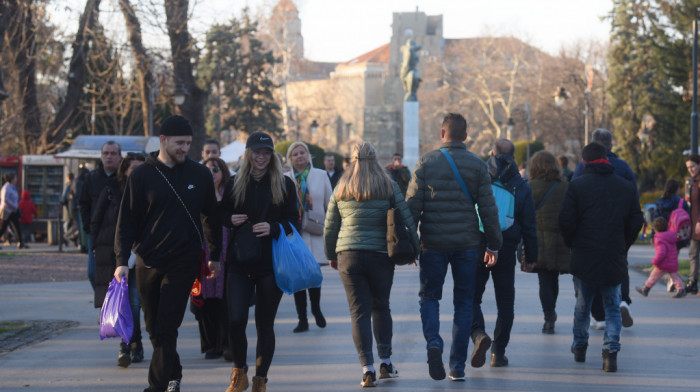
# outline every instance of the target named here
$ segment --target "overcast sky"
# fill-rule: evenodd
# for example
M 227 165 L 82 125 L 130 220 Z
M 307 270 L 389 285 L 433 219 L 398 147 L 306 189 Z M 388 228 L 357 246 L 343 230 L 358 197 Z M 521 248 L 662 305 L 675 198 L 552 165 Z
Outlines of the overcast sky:
M 577 41 L 608 41 L 611 22 L 599 20 L 612 10 L 612 0 L 383 0 L 296 0 L 295 4 L 299 10 L 306 58 L 317 61 L 344 62 L 390 41 L 392 13 L 419 10 L 429 15 L 443 14 L 443 29 L 445 38 L 465 38 L 486 35 L 512 35 L 552 54 L 556 54 L 563 45 L 567 46 Z M 222 22 L 239 15 L 242 8 L 248 6 L 253 14 L 270 11 L 276 0 L 189 0 L 194 11 L 191 26 L 192 34 L 203 33 L 213 22 Z M 72 35 L 77 27 L 77 18 L 85 3 L 68 0 L 55 0 L 50 3 L 49 10 L 57 23 L 63 24 L 66 32 Z M 103 2 L 101 19 L 105 26 L 119 30 L 124 21 L 113 2 Z M 167 48 L 167 36 L 153 37 L 146 33 L 145 40 L 153 44 L 157 42 Z

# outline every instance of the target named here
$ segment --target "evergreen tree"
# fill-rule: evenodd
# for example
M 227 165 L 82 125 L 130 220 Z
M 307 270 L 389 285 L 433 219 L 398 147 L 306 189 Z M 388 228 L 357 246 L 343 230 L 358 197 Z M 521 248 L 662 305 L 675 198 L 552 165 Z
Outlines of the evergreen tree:
M 266 51 L 257 36 L 257 22 L 251 20 L 246 7 L 240 20 L 235 18 L 228 23 L 215 25 L 207 32 L 204 53 L 198 68 L 199 83 L 201 88 L 215 90 L 218 94 L 211 94 L 208 127 L 213 129 L 215 124 L 220 124 L 220 128 L 233 128 L 240 132 L 250 134 L 259 131 L 264 131 L 278 137 L 283 132 L 279 125 L 279 107 L 273 97 L 273 90 L 277 87 L 270 77 L 272 66 L 277 62 L 271 51 Z
M 689 48 L 692 41 L 688 21 L 697 16 L 697 0 L 676 1 L 650 0 L 615 0 L 611 16 L 612 26 L 608 92 L 610 96 L 610 111 L 617 140 L 617 151 L 627 160 L 636 174 L 641 190 L 661 189 L 667 177 L 683 178 L 685 172 L 682 151 L 688 149 L 690 106 L 687 101 L 688 75 L 691 69 Z M 644 128 L 651 129 L 648 140 L 643 142 L 640 137 Z

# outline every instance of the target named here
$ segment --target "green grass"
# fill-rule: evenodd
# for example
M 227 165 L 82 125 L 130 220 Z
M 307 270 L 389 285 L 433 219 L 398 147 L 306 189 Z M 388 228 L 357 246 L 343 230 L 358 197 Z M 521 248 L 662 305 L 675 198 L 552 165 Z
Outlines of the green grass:
M 15 257 L 20 255 L 21 254 L 10 252 L 0 252 L 0 258 L 5 257 Z
M 27 325 L 21 322 L 11 321 L 13 322 L 0 322 L 0 335 L 14 330 L 22 328 L 26 326 Z

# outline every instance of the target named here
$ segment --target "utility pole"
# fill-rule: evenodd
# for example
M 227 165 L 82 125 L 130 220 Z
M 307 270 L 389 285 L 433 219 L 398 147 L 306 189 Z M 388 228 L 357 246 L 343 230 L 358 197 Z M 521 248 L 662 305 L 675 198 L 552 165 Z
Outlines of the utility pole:
M 527 127 L 526 128 L 526 139 L 527 137 L 526 146 L 526 161 L 529 166 L 530 156 L 530 123 L 531 117 L 530 108 L 530 104 L 531 103 L 527 102 L 524 105 L 524 109 L 527 115 L 526 122 Z

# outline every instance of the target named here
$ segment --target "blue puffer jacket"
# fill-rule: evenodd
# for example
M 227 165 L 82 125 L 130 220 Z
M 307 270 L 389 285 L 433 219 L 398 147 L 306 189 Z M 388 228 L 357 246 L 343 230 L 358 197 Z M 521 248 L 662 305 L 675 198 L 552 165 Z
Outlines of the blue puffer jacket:
M 515 195 L 514 218 L 514 224 L 502 233 L 503 237 L 503 246 L 513 250 L 522 238 L 524 246 L 525 259 L 536 261 L 538 257 L 536 226 L 536 216 L 534 202 L 531 189 L 529 185 L 520 175 L 517 165 L 511 156 L 502 154 L 490 157 L 487 162 L 488 170 L 493 182 L 497 180 L 504 184 Z

